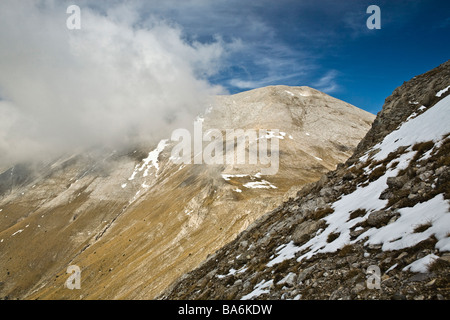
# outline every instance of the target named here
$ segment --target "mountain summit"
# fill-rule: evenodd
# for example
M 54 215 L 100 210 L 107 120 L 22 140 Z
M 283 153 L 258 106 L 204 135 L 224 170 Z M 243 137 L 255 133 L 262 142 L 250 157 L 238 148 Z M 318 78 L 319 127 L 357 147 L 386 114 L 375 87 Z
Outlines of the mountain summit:
M 191 128 L 180 128 L 178 132 L 192 138 L 184 145 L 190 152 L 183 162 L 179 153 L 173 151 L 182 143 L 172 137 L 162 140 L 150 149 L 134 148 L 127 151 L 93 150 L 80 154 L 66 155 L 47 163 L 17 165 L 3 172 L 0 179 L 0 297 L 42 299 L 131 299 L 154 298 L 176 279 L 196 267 L 210 255 L 231 241 L 263 214 L 276 208 L 306 184 L 318 180 L 322 175 L 348 159 L 370 127 L 375 116 L 309 87 L 276 86 L 258 89 L 229 96 L 216 96 L 203 114 L 198 116 Z M 238 151 L 242 147 L 247 160 L 252 154 L 252 143 L 268 146 L 277 145 L 279 149 L 268 152 L 272 160 L 277 160 L 275 173 L 264 174 L 264 165 L 259 158 L 256 164 L 235 161 L 209 164 L 205 162 L 209 145 L 216 152 Z M 81 290 L 68 290 L 65 285 L 67 267 L 77 265 L 81 272 Z M 216 149 L 218 141 L 203 140 L 207 131 L 228 139 Z M 252 132 L 257 133 L 255 141 L 244 140 Z M 236 134 L 231 139 L 226 134 L 231 130 Z M 199 139 L 201 151 L 195 144 Z

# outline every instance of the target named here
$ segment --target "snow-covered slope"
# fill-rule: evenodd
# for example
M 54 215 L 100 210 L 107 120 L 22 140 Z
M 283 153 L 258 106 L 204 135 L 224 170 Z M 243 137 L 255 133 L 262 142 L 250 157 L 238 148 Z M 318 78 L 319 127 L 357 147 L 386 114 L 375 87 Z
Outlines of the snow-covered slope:
M 323 176 L 318 182 L 305 186 L 296 196 L 258 220 L 234 241 L 215 253 L 197 269 L 175 282 L 160 298 L 168 299 L 377 299 L 449 299 L 450 251 L 450 98 L 448 90 L 450 79 L 450 61 L 425 74 L 415 77 L 400 87 L 388 98 L 369 132 L 359 145 L 354 155 L 343 165 Z
M 387 251 L 404 249 L 415 245 L 433 235 L 437 240 L 435 248 L 441 252 L 450 251 L 450 226 L 449 201 L 445 199 L 443 194 L 439 194 L 428 200 L 411 207 L 401 208 L 396 212 L 399 216 L 396 220 L 386 225 L 367 230 L 354 239 L 350 237 L 351 230 L 367 219 L 374 212 L 386 209 L 388 205 L 388 199 L 380 199 L 381 194 L 388 188 L 387 182 L 389 178 L 397 177 L 400 172 L 408 168 L 412 158 L 419 152 L 412 147 L 424 142 L 431 142 L 434 146 L 420 157 L 420 161 L 425 161 L 445 143 L 448 143 L 448 135 L 450 131 L 450 95 L 419 115 L 413 114 L 407 121 L 359 158 L 359 163 L 367 164 L 381 161 L 386 168 L 383 174 L 375 180 L 358 184 L 355 191 L 344 195 L 338 200 L 331 204 L 331 209 L 335 211 L 323 219 L 327 226 L 302 246 L 295 246 L 292 241 L 278 249 L 276 255 L 267 265 L 272 266 L 285 260 L 293 258 L 298 253 L 302 253 L 297 261 L 309 258 L 318 253 L 335 252 L 345 246 L 364 241 L 364 245 L 381 245 L 383 250 Z M 377 168 L 381 168 L 381 164 L 372 167 L 364 166 L 366 176 L 372 175 Z M 351 213 L 361 209 L 367 213 L 351 220 Z M 400 147 L 406 147 L 402 154 L 385 161 L 390 154 L 395 154 Z M 416 232 L 415 228 L 421 225 L 427 225 L 427 229 L 423 232 Z M 327 238 L 332 234 L 338 234 L 337 238 L 330 242 Z M 354 165 L 348 168 L 353 170 Z

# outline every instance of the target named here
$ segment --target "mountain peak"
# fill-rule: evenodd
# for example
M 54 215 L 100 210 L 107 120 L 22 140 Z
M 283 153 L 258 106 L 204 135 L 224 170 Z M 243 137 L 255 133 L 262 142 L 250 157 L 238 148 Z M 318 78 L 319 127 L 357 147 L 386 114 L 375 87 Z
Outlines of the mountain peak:
M 296 195 L 256 221 L 233 241 L 206 260 L 199 267 L 172 284 L 160 298 L 165 299 L 411 299 L 449 299 L 448 280 L 450 273 L 450 214 L 450 184 L 448 155 L 450 143 L 450 84 L 449 80 L 450 64 L 446 63 L 423 75 L 415 77 L 399 88 L 389 97 L 369 132 L 359 145 L 357 151 L 346 163 L 327 173 L 317 182 L 306 185 Z
M 306 184 L 318 180 L 325 173 L 347 159 L 369 128 L 374 116 L 348 104 L 307 87 L 273 86 L 227 96 L 217 96 L 203 115 L 197 118 L 197 130 L 190 128 L 183 129 L 189 146 L 199 140 L 202 150 L 190 150 L 187 159 L 200 159 L 200 162 L 179 163 L 175 161 L 174 149 L 180 142 L 167 137 L 149 149 L 138 149 L 128 152 L 105 152 L 94 159 L 83 155 L 60 159 L 36 172 L 46 172 L 35 176 L 30 175 L 20 183 L 11 184 L 11 173 L 7 172 L 0 176 L 0 184 L 5 184 L 3 197 L 0 201 L 0 240 L 1 275 L 13 269 L 7 286 L 0 287 L 0 296 L 36 298 L 80 298 L 78 293 L 65 289 L 63 281 L 68 265 L 81 266 L 83 276 L 83 294 L 85 298 L 154 298 L 180 275 L 194 268 L 208 256 L 228 243 L 266 212 L 275 208 Z M 275 141 L 278 146 L 276 173 L 268 175 L 263 172 L 261 158 L 256 163 L 250 163 L 251 143 L 263 146 L 262 142 Z M 233 159 L 242 146 L 245 154 L 245 163 L 223 161 L 219 163 L 209 164 L 204 161 L 208 147 L 217 146 L 226 153 L 233 151 Z M 204 141 L 204 135 L 210 128 L 221 133 L 222 140 Z M 265 151 L 272 155 L 271 144 L 267 143 Z M 250 141 L 249 133 L 255 133 L 256 141 Z M 239 144 L 238 137 L 244 137 L 244 145 Z M 24 244 L 41 243 L 39 247 Z M 233 137 L 226 136 L 231 130 Z

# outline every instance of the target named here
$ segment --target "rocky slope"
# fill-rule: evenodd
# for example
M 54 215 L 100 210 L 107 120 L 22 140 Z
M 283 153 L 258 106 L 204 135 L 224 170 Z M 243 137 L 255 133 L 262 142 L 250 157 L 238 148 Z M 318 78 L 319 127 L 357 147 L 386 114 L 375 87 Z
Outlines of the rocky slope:
M 335 170 L 327 173 L 317 182 L 306 185 L 296 195 L 256 221 L 233 241 L 212 255 L 198 268 L 178 279 L 158 298 L 163 299 L 436 299 L 450 299 L 450 214 L 449 210 L 450 188 L 450 60 L 440 66 L 403 84 L 386 101 L 367 135 L 359 144 L 353 156 Z
M 323 174 L 348 158 L 369 128 L 375 116 L 311 88 L 278 86 L 259 89 L 231 96 L 216 97 L 206 112 L 197 119 L 204 129 L 217 129 L 223 133 L 228 129 L 269 129 L 262 140 L 279 140 L 279 168 L 275 175 L 262 175 L 262 165 L 238 164 L 177 164 L 171 152 L 176 143 L 168 138 L 148 147 L 138 147 L 120 151 L 95 149 L 79 154 L 67 155 L 53 161 L 17 165 L 0 174 L 0 297 L 27 299 L 148 299 L 156 296 L 179 276 L 196 267 L 211 254 L 229 242 L 264 213 L 275 208 L 305 184 L 318 180 Z M 66 272 L 68 265 L 78 265 L 81 270 L 81 290 L 68 290 L 64 284 L 69 276 Z M 251 149 L 248 143 L 245 148 L 248 153 Z

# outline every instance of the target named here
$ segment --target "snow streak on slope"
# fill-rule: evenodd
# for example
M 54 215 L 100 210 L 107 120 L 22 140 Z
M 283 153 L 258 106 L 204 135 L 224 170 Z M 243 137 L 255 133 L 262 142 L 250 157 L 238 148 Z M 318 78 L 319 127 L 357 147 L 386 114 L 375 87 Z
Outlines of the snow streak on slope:
M 447 87 L 439 91 L 436 95 L 436 97 L 440 97 L 446 92 L 450 89 L 450 86 Z
M 373 149 L 381 149 L 374 158 L 374 160 L 381 160 L 386 158 L 389 153 L 394 151 L 401 146 L 409 146 L 419 142 L 429 141 L 432 140 L 437 143 L 441 140 L 442 136 L 450 132 L 450 95 L 439 101 L 436 105 L 429 109 L 419 116 L 408 121 L 402 124 L 400 128 L 387 135 L 382 142 L 374 146 Z M 368 157 L 370 150 L 360 160 L 364 162 Z
M 143 162 L 141 166 L 136 165 L 136 167 L 134 171 L 128 180 L 134 180 L 135 177 L 138 172 L 142 172 L 145 168 L 144 174 L 143 172 L 143 177 L 147 177 L 149 173 L 149 171 L 153 166 L 158 172 L 159 168 L 158 158 L 160 154 L 164 149 L 167 145 L 168 140 L 166 139 L 160 141 L 157 147 L 157 148 L 150 152 L 149 153 L 147 158 L 143 159 Z
M 263 181 L 249 182 L 243 185 L 247 188 L 258 189 L 269 189 L 271 188 L 276 189 L 277 187 L 265 180 L 261 180 Z
M 329 252 L 334 252 L 346 245 L 368 238 L 365 244 L 382 244 L 382 250 L 397 250 L 412 246 L 434 235 L 438 241 L 435 247 L 441 251 L 450 251 L 450 237 L 446 237 L 450 232 L 449 202 L 440 194 L 425 202 L 418 204 L 411 208 L 399 208 L 400 217 L 394 222 L 380 228 L 372 228 L 361 234 L 355 240 L 350 240 L 350 229 L 366 219 L 374 211 L 384 209 L 389 201 L 379 199 L 382 192 L 388 187 L 386 182 L 389 177 L 396 177 L 399 171 L 408 167 L 410 161 L 416 152 L 412 150 L 412 146 L 418 142 L 433 141 L 436 149 L 440 144 L 442 137 L 450 132 L 450 96 L 446 96 L 434 106 L 415 118 L 411 118 L 394 131 L 385 137 L 382 142 L 376 145 L 359 159 L 363 162 L 368 161 L 370 152 L 378 149 L 379 151 L 371 160 L 384 160 L 390 153 L 395 151 L 402 146 L 408 146 L 406 152 L 386 165 L 387 169 L 384 175 L 365 186 L 360 186 L 353 192 L 344 196 L 332 205 L 334 212 L 323 219 L 327 222 L 327 227 L 323 230 L 319 230 L 315 236 L 300 247 L 294 245 L 292 241 L 279 247 L 276 256 L 266 265 L 270 267 L 288 259 L 294 258 L 297 252 L 308 251 L 297 259 L 297 261 L 309 258 L 318 253 Z M 366 214 L 362 217 L 350 219 L 350 213 L 358 209 L 366 209 Z M 432 224 L 426 231 L 418 233 L 414 232 L 414 228 L 425 223 Z M 334 241 L 329 241 L 329 237 L 332 233 L 338 235 Z M 389 168 L 394 161 L 399 163 L 393 170 Z

